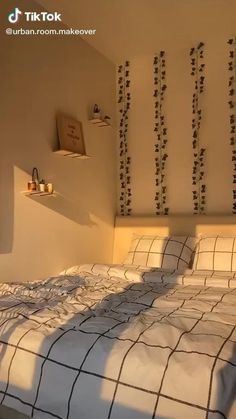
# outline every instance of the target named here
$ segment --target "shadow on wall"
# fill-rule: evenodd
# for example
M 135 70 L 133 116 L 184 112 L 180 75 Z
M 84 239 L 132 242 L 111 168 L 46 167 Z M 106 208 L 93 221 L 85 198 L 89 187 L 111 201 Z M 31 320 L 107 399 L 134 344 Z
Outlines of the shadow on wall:
M 14 171 L 13 166 L 8 164 L 8 163 L 5 159 L 1 162 L 0 177 L 0 200 L 1 204 L 0 209 L 0 254 L 5 253 L 11 253 L 13 245 L 14 219 Z
M 97 225 L 92 219 L 88 210 L 86 211 L 83 207 L 83 199 L 81 196 L 81 205 L 75 205 L 75 201 L 64 196 L 57 192 L 56 191 L 55 196 L 36 197 L 32 196 L 28 196 L 28 198 L 38 203 L 39 204 L 44 206 L 51 210 L 56 212 L 73 221 L 83 226 L 89 226 L 91 227 Z
M 14 232 L 14 208 L 15 204 L 14 199 L 14 167 L 6 164 L 2 166 L 2 181 L 0 187 L 0 198 L 1 202 L 0 219 L 0 254 L 11 253 L 13 248 Z M 46 196 L 40 197 L 28 196 L 26 197 L 40 205 L 42 205 L 49 209 L 58 213 L 74 222 L 83 226 L 95 226 L 98 224 L 91 218 L 90 211 L 87 209 L 91 206 L 84 204 L 84 196 L 75 191 L 75 198 L 63 196 L 60 192 L 56 192 L 55 196 Z M 30 172 L 28 178 L 30 180 Z
M 112 181 L 108 179 L 108 174 L 104 162 L 101 161 L 103 156 L 100 150 L 98 155 L 88 160 L 74 159 L 58 155 L 53 153 L 53 146 L 52 142 L 56 144 L 56 130 L 51 126 L 53 140 L 50 145 L 46 143 L 40 144 L 40 139 L 34 144 L 28 144 L 28 139 L 21 144 L 16 144 L 12 153 L 10 144 L 5 144 L 2 154 L 0 173 L 1 178 L 0 185 L 0 197 L 1 201 L 0 218 L 0 254 L 11 253 L 13 248 L 14 232 L 14 219 L 16 215 L 16 210 L 20 197 L 20 192 L 27 189 L 27 182 L 31 179 L 33 166 L 37 166 L 40 171 L 40 176 L 45 177 L 54 184 L 56 192 L 55 196 L 31 197 L 24 198 L 24 200 L 30 200 L 51 210 L 82 226 L 92 227 L 97 225 L 95 219 L 96 217 L 112 226 L 114 220 L 110 218 L 113 211 L 113 196 L 107 196 L 112 193 L 111 186 Z M 23 203 L 18 213 L 24 210 Z M 21 150 L 25 148 L 28 151 L 24 154 Z M 51 118 L 51 123 L 55 122 L 54 118 Z M 94 218 L 90 215 L 94 213 Z
M 57 37 L 49 36 L 18 36 L 8 37 L 3 29 L 0 35 L 2 58 L 1 74 L 2 84 L 1 95 L 3 99 L 0 104 L 1 112 L 0 124 L 3 140 L 1 145 L 0 188 L 1 209 L 0 214 L 0 253 L 11 253 L 13 246 L 13 240 L 20 242 L 21 237 L 12 237 L 20 222 L 19 217 L 29 210 L 30 202 L 19 198 L 20 191 L 25 189 L 34 165 L 42 172 L 42 176 L 55 185 L 58 195 L 55 200 L 43 199 L 39 201 L 41 205 L 58 213 L 78 224 L 93 226 L 95 221 L 90 217 L 90 213 L 112 228 L 114 222 L 113 217 L 115 210 L 114 186 L 115 182 L 115 143 L 114 128 L 101 132 L 94 128 L 89 129 L 87 106 L 97 100 L 104 110 L 114 118 L 114 106 L 115 66 L 80 37 L 61 36 Z M 67 113 L 83 122 L 85 130 L 85 140 L 88 152 L 95 156 L 91 161 L 74 161 L 52 153 L 57 141 L 55 115 L 60 112 Z M 8 0 L 2 4 L 0 22 L 1 28 L 6 28 L 9 24 L 7 17 L 15 7 L 14 0 Z M 21 0 L 20 10 L 32 10 L 37 13 L 46 11 L 34 0 Z M 27 176 L 26 182 L 20 183 L 18 178 L 14 178 L 14 167 L 20 168 Z M 47 29 L 64 29 L 67 27 L 62 23 L 49 21 Z M 22 29 L 30 29 L 22 16 L 19 23 Z M 45 29 L 45 22 L 34 22 L 34 28 Z M 30 236 L 31 230 L 22 220 L 23 231 Z M 61 219 L 57 224 L 59 231 Z M 37 213 L 32 211 L 32 218 Z M 15 250 L 18 257 L 18 246 Z

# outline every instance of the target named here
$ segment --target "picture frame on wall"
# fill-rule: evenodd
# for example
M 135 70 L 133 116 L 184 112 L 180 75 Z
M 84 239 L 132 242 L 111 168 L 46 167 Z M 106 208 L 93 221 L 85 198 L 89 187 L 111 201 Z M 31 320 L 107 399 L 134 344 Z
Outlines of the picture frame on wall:
M 67 155 L 73 155 L 74 157 L 79 156 L 86 156 L 86 151 L 84 138 L 83 131 L 82 122 L 77 120 L 74 118 L 60 113 L 57 117 L 57 131 L 58 133 L 59 149 L 55 151 L 60 154 Z

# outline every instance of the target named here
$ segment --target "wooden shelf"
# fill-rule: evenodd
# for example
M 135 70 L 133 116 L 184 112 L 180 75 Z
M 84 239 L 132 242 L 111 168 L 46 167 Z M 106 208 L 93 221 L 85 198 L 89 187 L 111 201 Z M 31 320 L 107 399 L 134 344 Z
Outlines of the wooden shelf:
M 48 192 L 44 191 L 46 192 L 40 191 L 22 191 L 22 195 L 23 194 L 26 196 L 35 196 L 39 197 L 44 196 L 55 196 L 55 192 Z
M 93 125 L 97 126 L 98 127 L 104 127 L 111 126 L 109 122 L 106 121 L 108 120 L 104 120 L 99 118 L 93 118 L 95 119 L 90 119 L 89 122 Z
M 54 152 L 54 153 L 67 157 L 74 158 L 76 158 L 87 159 L 92 157 L 84 154 L 75 153 L 67 150 L 60 149 L 55 151 Z

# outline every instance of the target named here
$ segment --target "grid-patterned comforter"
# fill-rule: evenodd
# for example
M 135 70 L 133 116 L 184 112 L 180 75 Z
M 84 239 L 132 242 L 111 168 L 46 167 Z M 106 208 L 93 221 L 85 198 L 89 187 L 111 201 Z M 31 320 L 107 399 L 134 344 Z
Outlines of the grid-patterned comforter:
M 200 272 L 189 271 L 184 274 L 138 267 L 103 265 L 84 265 L 64 272 L 61 276 L 34 283 L 0 285 L 0 403 L 13 407 L 31 417 L 39 419 L 147 419 L 158 418 L 201 419 L 236 418 L 236 275 L 229 273 Z

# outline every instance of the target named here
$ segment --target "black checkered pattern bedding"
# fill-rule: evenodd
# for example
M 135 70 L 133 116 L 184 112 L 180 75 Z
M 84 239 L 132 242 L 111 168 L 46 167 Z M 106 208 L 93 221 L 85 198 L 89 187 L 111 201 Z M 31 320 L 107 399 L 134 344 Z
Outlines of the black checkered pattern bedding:
M 139 236 L 134 234 L 129 251 L 124 263 L 152 267 L 157 267 L 165 269 L 180 269 L 189 268 L 193 254 L 196 245 L 197 239 L 193 237 L 183 236 L 176 237 L 178 236 L 165 237 L 146 235 Z
M 101 265 L 85 265 L 67 270 L 60 277 L 50 278 L 42 283 L 0 284 L 0 339 L 1 347 L 0 388 L 0 402 L 16 409 L 33 418 L 86 419 L 151 419 L 158 418 L 201 419 L 236 418 L 236 308 L 235 274 L 227 272 L 201 272 L 187 271 L 183 273 L 171 271 L 150 269 L 146 267 Z
M 199 241 L 194 259 L 194 269 L 198 270 L 199 269 L 236 272 L 236 237 L 223 237 L 217 236 L 215 237 L 202 237 Z

